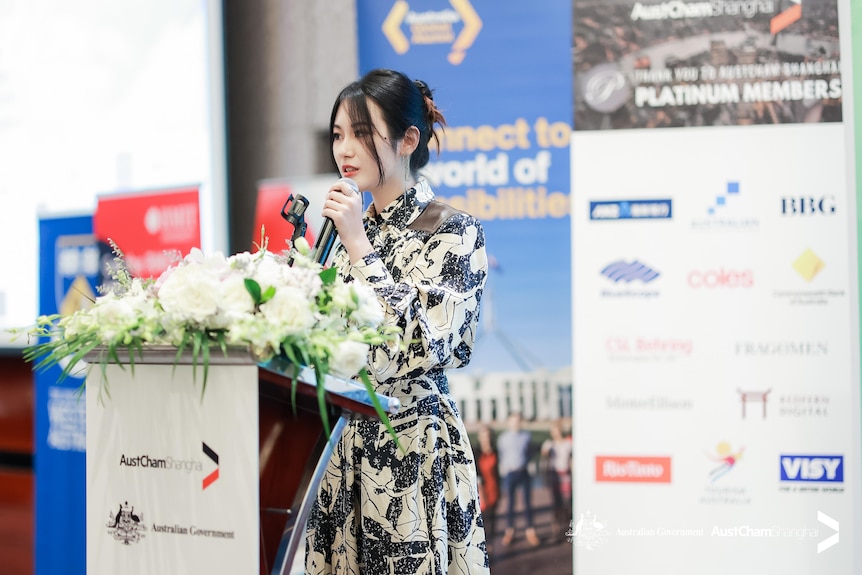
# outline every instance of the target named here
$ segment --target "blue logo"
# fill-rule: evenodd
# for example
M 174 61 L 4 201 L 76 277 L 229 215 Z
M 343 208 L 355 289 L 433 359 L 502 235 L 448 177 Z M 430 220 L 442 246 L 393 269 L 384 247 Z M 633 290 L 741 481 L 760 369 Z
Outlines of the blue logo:
M 843 456 L 839 455 L 780 455 L 780 481 L 843 483 Z
M 636 281 L 643 283 L 649 283 L 659 277 L 660 273 L 641 263 L 636 260 L 629 262 L 620 260 L 607 265 L 601 272 L 601 274 L 616 283 L 624 282 L 629 283 Z
M 706 212 L 710 215 L 715 215 L 716 210 L 726 205 L 728 197 L 738 196 L 740 192 L 739 182 L 727 182 L 726 193 L 716 197 L 716 201 L 714 206 L 709 206 Z
M 656 199 L 654 200 L 631 200 L 609 201 L 590 201 L 590 219 L 599 221 L 604 220 L 641 220 L 672 219 L 672 199 Z

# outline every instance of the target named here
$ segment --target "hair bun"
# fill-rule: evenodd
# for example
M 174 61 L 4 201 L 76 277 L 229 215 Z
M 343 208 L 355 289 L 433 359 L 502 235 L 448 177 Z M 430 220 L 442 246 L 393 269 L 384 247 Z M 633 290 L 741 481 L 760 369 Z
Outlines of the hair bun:
M 414 80 L 414 84 L 416 85 L 420 92 L 424 97 L 433 101 L 433 95 L 431 90 L 425 82 L 417 79 L 418 80 Z

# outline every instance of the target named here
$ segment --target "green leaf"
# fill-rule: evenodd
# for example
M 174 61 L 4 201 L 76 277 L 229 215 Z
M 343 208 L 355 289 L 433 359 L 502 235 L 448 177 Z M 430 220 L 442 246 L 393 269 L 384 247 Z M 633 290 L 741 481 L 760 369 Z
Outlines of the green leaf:
M 325 286 L 334 284 L 337 277 L 337 268 L 333 267 L 324 269 L 320 272 L 319 276 Z
M 244 281 L 245 286 L 247 290 L 251 296 L 254 302 L 255 306 L 259 306 L 262 302 L 261 297 L 261 288 L 259 284 L 256 280 L 247 277 Z

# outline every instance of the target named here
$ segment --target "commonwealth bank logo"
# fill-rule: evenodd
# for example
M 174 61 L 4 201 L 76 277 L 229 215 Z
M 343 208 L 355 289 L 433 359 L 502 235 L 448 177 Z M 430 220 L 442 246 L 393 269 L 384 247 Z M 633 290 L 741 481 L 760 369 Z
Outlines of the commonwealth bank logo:
M 792 264 L 795 271 L 808 282 L 811 282 L 816 275 L 825 267 L 825 263 L 809 248 L 804 251 Z
M 468 0 L 450 0 L 451 9 L 419 11 L 411 10 L 410 5 L 406 0 L 397 0 L 387 16 L 382 26 L 383 33 L 397 54 L 401 55 L 406 53 L 412 45 L 450 45 L 451 49 L 447 58 L 451 65 L 459 65 L 465 59 L 467 50 L 472 46 L 482 27 L 482 21 Z
M 602 269 L 601 274 L 615 283 L 627 283 L 638 282 L 646 284 L 651 282 L 661 275 L 659 272 L 636 260 L 629 262 L 622 260 L 618 260 L 608 265 Z

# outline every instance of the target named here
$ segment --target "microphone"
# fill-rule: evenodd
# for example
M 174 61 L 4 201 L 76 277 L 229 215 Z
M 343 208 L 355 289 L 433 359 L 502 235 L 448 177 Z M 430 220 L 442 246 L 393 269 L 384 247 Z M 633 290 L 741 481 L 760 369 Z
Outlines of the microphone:
M 324 265 L 328 258 L 337 236 L 337 230 L 332 220 L 328 217 L 324 217 L 322 227 L 319 235 L 315 244 L 313 257 L 315 262 Z M 354 192 L 359 193 L 359 188 L 355 181 L 350 178 L 342 177 L 337 181 L 347 184 Z

